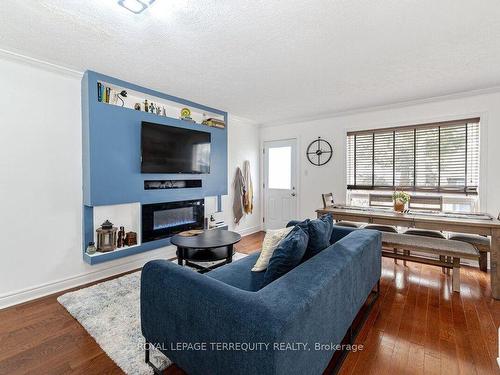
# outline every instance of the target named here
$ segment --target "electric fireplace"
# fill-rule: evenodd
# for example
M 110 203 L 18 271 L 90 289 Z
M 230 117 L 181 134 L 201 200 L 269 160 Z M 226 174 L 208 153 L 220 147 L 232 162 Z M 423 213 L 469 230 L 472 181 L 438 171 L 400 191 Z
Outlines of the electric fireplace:
M 147 242 L 170 237 L 180 232 L 187 230 L 204 228 L 204 199 L 195 200 L 149 204 L 142 205 L 142 241 Z

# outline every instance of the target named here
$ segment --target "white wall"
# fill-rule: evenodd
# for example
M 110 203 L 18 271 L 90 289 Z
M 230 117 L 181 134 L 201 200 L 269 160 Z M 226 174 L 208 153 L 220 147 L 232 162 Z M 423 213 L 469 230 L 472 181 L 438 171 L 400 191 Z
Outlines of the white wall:
M 37 62 L 2 54 L 0 58 L 0 100 L 2 109 L 0 113 L 0 199 L 1 203 L 0 226 L 0 308 L 85 283 L 140 267 L 149 259 L 174 257 L 175 252 L 172 246 L 93 266 L 86 264 L 82 258 L 82 165 L 81 142 L 81 74 Z M 247 158 L 252 162 L 253 172 L 257 183 L 258 131 L 252 125 L 241 121 L 235 121 L 229 132 L 230 146 L 229 153 L 230 177 L 235 165 Z M 258 212 L 244 220 L 239 228 L 248 231 L 258 228 Z M 229 215 L 225 221 L 233 221 Z
M 417 104 L 402 106 L 316 120 L 261 128 L 261 141 L 275 140 L 295 137 L 299 140 L 300 160 L 299 193 L 301 218 L 314 217 L 314 210 L 322 206 L 321 194 L 325 192 L 333 192 L 336 201 L 344 202 L 346 194 L 346 131 L 351 130 L 404 125 L 481 116 L 481 154 L 480 209 L 497 215 L 500 210 L 500 175 L 497 163 L 500 140 L 500 93 L 497 92 L 431 100 Z M 327 165 L 320 167 L 313 166 L 306 159 L 305 152 L 308 144 L 319 135 L 332 143 L 334 150 L 333 158 Z
M 262 219 L 260 209 L 260 176 L 259 172 L 260 160 L 260 149 L 259 132 L 255 124 L 243 119 L 230 115 L 229 118 L 230 127 L 228 129 L 228 173 L 229 177 L 228 186 L 228 196 L 223 199 L 223 207 L 225 215 L 225 220 L 231 230 L 235 230 L 243 234 L 249 234 L 261 230 Z M 251 175 L 253 184 L 254 196 L 254 209 L 252 214 L 243 217 L 237 226 L 234 222 L 234 216 L 232 212 L 232 206 L 234 194 L 234 188 L 233 184 L 236 168 L 239 167 L 243 170 L 243 163 L 246 159 L 250 162 Z

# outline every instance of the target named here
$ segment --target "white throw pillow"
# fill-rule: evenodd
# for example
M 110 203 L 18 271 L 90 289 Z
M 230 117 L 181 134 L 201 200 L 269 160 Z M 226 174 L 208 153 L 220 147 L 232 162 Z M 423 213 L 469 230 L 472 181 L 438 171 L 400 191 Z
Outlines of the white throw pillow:
M 264 238 L 260 255 L 254 266 L 251 271 L 258 272 L 265 271 L 267 268 L 274 251 L 277 247 L 281 240 L 287 236 L 293 228 L 293 226 L 289 227 L 275 230 L 268 230 Z

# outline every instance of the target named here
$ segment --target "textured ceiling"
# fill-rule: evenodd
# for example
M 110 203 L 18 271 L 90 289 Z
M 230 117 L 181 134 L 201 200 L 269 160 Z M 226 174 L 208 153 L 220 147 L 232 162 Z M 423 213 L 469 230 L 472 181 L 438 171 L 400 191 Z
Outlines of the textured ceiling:
M 91 69 L 175 95 L 201 102 L 262 123 L 271 123 L 296 118 L 436 96 L 500 85 L 500 1 L 496 0 L 313 0 L 258 0 L 254 1 L 232 0 L 157 0 L 142 14 L 136 15 L 118 6 L 116 0 L 2 0 L 0 11 L 0 48 L 19 53 L 81 71 Z

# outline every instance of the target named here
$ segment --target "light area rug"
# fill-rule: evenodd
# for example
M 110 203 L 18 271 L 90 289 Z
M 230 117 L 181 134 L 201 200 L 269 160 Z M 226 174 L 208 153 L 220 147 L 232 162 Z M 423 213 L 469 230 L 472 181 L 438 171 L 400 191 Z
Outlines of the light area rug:
M 57 299 L 94 339 L 97 343 L 116 364 L 127 374 L 134 375 L 153 374 L 152 370 L 144 361 L 144 350 L 145 340 L 141 333 L 140 314 L 140 271 L 62 295 Z M 171 361 L 160 352 L 153 349 L 151 353 L 151 359 L 159 368 L 164 369 L 170 365 Z M 236 260 L 246 257 L 247 254 L 235 253 L 232 260 Z M 199 263 L 203 265 L 209 265 L 206 263 Z

